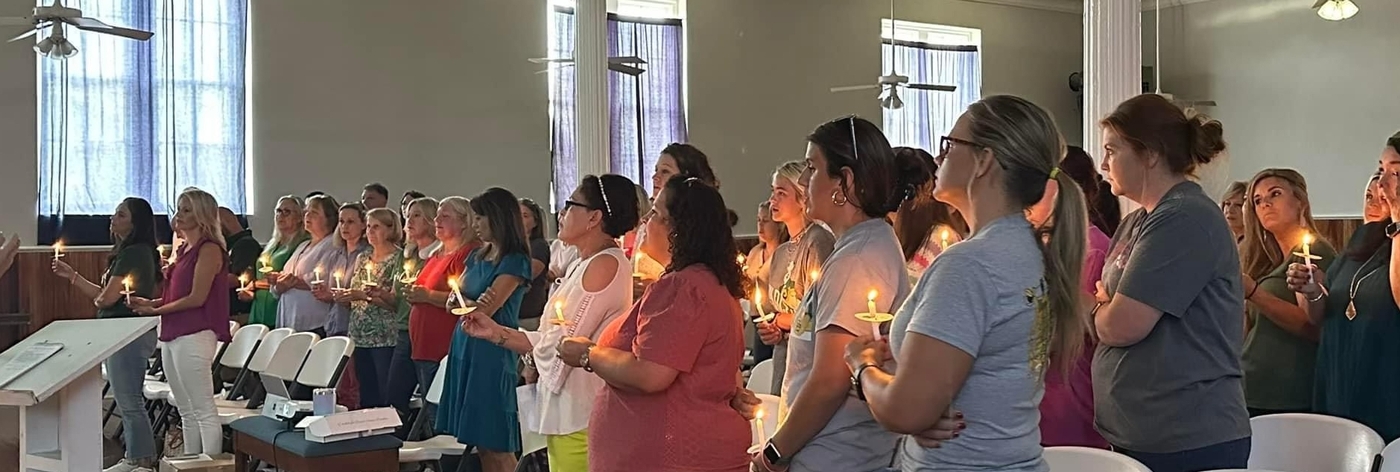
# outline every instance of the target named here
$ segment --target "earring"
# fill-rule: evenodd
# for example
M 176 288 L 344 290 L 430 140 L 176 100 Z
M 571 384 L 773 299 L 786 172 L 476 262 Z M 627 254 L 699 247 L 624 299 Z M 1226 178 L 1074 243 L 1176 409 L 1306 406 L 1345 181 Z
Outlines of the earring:
M 838 189 L 833 191 L 831 199 L 834 204 L 838 206 L 844 206 L 848 203 L 848 199 L 842 192 Z M 838 200 L 838 196 L 841 198 Z

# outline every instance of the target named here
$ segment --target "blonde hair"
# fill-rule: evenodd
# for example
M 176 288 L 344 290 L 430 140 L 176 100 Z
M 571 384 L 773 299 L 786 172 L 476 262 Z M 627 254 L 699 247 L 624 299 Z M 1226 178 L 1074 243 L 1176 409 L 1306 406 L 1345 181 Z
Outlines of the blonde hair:
M 1243 210 L 1244 240 L 1240 247 L 1241 267 L 1244 273 L 1257 280 L 1266 276 L 1291 256 L 1283 253 L 1275 236 L 1263 227 L 1255 211 L 1252 200 L 1247 193 Z M 1293 169 L 1277 168 L 1270 168 L 1261 171 L 1255 175 L 1247 185 L 1246 191 L 1251 192 L 1263 180 L 1269 178 L 1277 178 L 1286 182 L 1293 195 L 1300 203 L 1300 224 L 1317 239 L 1313 242 L 1322 241 L 1312 216 L 1306 181 L 1302 175 Z
M 1048 241 L 1042 240 L 1044 298 L 1035 301 L 1036 317 L 1032 336 L 1031 367 L 1033 372 L 1043 372 L 1052 354 L 1071 360 L 1079 355 L 1088 326 L 1080 311 L 1081 281 L 1086 249 L 1087 209 L 1082 191 L 1070 176 L 1057 168 L 1066 153 L 1066 146 L 1054 120 L 1044 109 L 1022 98 L 1008 95 L 998 95 L 985 98 L 969 106 L 965 116 L 969 119 L 972 141 L 988 150 L 1004 169 L 1002 187 L 1011 201 L 1022 209 L 1030 207 L 1043 198 L 1049 180 L 1057 181 L 1058 190 L 1051 216 L 1055 223 L 1048 231 Z M 1075 366 L 1075 362 L 1061 362 L 1061 374 L 1067 379 Z
M 449 209 L 459 214 L 463 225 L 463 230 L 461 235 L 463 242 L 469 242 L 476 241 L 476 235 L 472 228 L 472 219 L 475 215 L 471 208 L 470 199 L 459 196 L 450 196 L 440 200 L 438 208 L 439 213 L 444 208 Z
M 397 245 L 404 239 L 401 220 L 396 212 L 387 208 L 370 209 L 365 215 L 367 219 L 373 219 L 391 230 L 390 237 L 386 240 L 391 244 Z
M 213 241 L 223 250 L 227 250 L 222 234 L 218 218 L 218 211 L 219 205 L 212 195 L 200 189 L 193 187 L 189 187 L 178 196 L 177 205 L 181 199 L 189 203 L 192 217 L 203 238 Z M 198 241 L 190 241 L 190 243 L 198 243 Z
M 1226 201 L 1232 198 L 1238 197 L 1245 201 L 1249 200 L 1246 195 L 1251 187 L 1249 182 L 1243 181 L 1236 181 L 1231 183 L 1223 194 L 1220 201 L 1220 205 L 1223 210 Z
M 269 243 L 264 247 L 262 254 L 269 255 L 277 248 L 292 241 L 297 241 L 309 236 L 303 224 L 298 224 L 298 228 L 292 235 L 283 235 L 274 223 L 272 233 L 269 239 Z M 290 201 L 296 208 L 297 218 L 301 218 L 305 208 L 302 199 L 293 195 L 286 195 L 279 198 L 275 207 L 280 206 L 283 202 Z
M 775 170 L 773 176 L 779 178 L 789 181 L 796 191 L 794 198 L 797 203 L 805 209 L 806 204 L 807 186 L 807 181 L 801 178 L 805 170 L 805 164 L 801 161 L 792 160 L 780 164 Z M 811 222 L 805 211 L 801 212 L 805 221 Z
M 403 217 L 404 225 L 406 231 L 406 221 L 410 214 L 416 209 L 431 220 L 436 214 L 439 207 L 438 201 L 430 197 L 420 197 L 412 200 L 407 206 L 407 210 Z M 420 249 L 412 239 L 407 234 L 403 234 L 404 257 L 416 257 Z M 435 232 L 430 231 L 429 236 L 436 242 L 436 236 Z

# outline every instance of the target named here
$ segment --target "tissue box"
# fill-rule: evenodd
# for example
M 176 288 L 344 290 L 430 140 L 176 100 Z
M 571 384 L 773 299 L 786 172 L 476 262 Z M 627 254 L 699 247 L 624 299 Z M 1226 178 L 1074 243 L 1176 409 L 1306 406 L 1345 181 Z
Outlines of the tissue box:
M 160 462 L 159 472 L 235 472 L 235 462 L 232 454 L 223 454 L 212 456 L 202 454 L 198 456 L 174 457 L 167 457 Z

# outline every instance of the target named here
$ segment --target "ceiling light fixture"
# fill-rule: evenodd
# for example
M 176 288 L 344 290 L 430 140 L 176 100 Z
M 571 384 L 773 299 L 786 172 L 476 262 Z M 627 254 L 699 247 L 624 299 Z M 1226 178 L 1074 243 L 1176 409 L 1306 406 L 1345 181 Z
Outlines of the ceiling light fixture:
M 1331 21 L 1341 21 L 1354 17 L 1359 11 L 1358 6 L 1351 0 L 1320 0 L 1312 7 L 1317 9 L 1317 14 L 1322 18 Z

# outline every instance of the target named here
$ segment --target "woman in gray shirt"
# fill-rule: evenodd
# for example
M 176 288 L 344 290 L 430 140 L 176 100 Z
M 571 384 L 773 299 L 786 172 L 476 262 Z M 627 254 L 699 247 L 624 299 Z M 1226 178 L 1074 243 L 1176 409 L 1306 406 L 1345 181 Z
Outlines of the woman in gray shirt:
M 1051 352 L 1079 352 L 1084 335 L 1080 282 L 1087 224 L 1085 202 L 1075 183 L 1057 167 L 1066 147 L 1054 122 L 1043 109 L 1023 99 L 1004 95 L 988 97 L 971 105 L 940 144 L 939 171 L 934 196 L 966 215 L 973 236 L 942 253 L 932 264 L 896 316 L 888 345 L 865 335 L 848 344 L 846 357 L 857 390 L 882 426 L 898 433 L 917 434 L 934 428 L 950 406 L 965 413 L 965 434 L 933 449 L 905 440 L 898 457 L 902 471 L 1006 471 L 1047 472 L 1049 467 L 1041 458 L 1038 409 L 1043 393 L 1043 375 L 1068 375 L 1073 363 L 1065 363 L 1063 372 L 1045 372 Z M 1059 182 L 1049 243 L 1041 243 L 1023 212 L 1041 199 L 1049 180 Z

